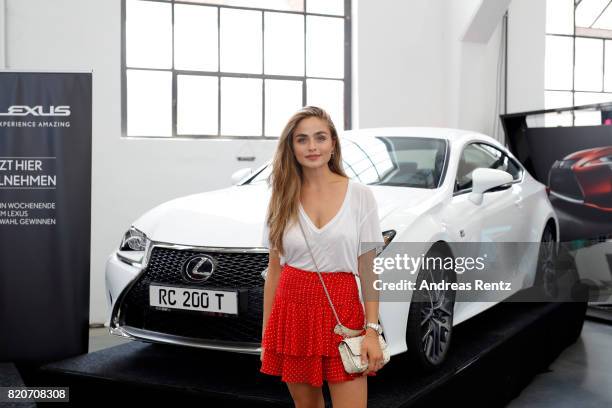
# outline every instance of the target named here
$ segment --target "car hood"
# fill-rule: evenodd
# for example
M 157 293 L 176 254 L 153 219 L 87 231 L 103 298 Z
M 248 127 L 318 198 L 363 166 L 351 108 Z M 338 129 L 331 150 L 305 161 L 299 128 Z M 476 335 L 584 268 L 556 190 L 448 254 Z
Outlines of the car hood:
M 592 160 L 599 157 L 608 155 L 612 154 L 612 146 L 602 146 L 604 147 L 599 147 L 577 151 L 570 154 L 564 157 L 564 160 L 576 160 L 585 159 Z
M 270 193 L 265 182 L 254 185 L 231 186 L 227 188 L 185 196 L 164 203 L 150 210 L 135 221 L 133 225 L 144 233 L 153 241 L 183 245 L 221 247 L 241 247 L 246 248 L 261 247 L 264 220 Z M 396 210 L 405 211 L 413 217 L 426 210 L 428 199 L 433 197 L 435 190 L 382 186 L 369 186 L 377 200 L 381 225 L 385 231 L 384 219 Z

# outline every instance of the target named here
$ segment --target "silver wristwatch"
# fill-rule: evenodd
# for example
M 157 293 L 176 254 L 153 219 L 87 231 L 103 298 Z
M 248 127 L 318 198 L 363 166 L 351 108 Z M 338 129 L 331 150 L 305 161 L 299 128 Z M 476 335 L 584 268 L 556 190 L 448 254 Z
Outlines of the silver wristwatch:
M 379 335 L 382 334 L 382 327 L 380 324 L 376 323 L 369 322 L 366 324 L 366 328 L 370 327 L 371 328 L 375 330 Z

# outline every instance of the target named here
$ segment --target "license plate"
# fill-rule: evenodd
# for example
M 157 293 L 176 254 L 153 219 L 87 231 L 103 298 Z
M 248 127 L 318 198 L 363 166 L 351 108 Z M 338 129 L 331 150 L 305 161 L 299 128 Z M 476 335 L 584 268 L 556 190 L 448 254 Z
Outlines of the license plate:
M 235 291 L 223 291 L 213 290 L 150 285 L 149 288 L 150 302 L 150 306 L 165 308 L 223 313 L 226 314 L 238 314 L 238 293 Z

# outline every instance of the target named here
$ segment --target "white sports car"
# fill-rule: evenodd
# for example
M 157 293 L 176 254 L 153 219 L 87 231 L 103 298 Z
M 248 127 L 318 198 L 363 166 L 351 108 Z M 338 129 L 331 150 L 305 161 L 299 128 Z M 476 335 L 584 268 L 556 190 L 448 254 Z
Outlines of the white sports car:
M 111 333 L 137 340 L 253 354 L 260 354 L 264 278 L 262 274 L 268 263 L 268 250 L 261 247 L 264 217 L 269 197 L 266 179 L 270 171 L 269 163 L 247 175 L 231 187 L 177 198 L 157 206 L 140 217 L 125 234 L 118 249 L 109 256 L 106 266 L 106 291 L 110 314 L 108 324 Z M 385 241 L 420 243 L 419 253 L 453 255 L 453 245 L 464 242 L 546 242 L 541 246 L 551 252 L 559 236 L 559 225 L 544 186 L 533 178 L 507 149 L 491 137 L 469 131 L 435 128 L 379 128 L 343 132 L 340 137 L 344 167 L 348 176 L 371 187 L 379 206 L 379 215 Z M 461 302 L 453 289 L 427 292 L 428 302 L 416 302 L 410 291 L 404 292 L 405 299 L 380 303 L 380 320 L 392 356 L 407 352 L 425 368 L 432 369 L 443 363 L 448 351 L 453 327 L 498 303 L 485 296 L 477 301 Z M 532 286 L 545 270 L 543 266 L 549 257 L 545 254 L 543 262 L 509 262 L 507 274 L 512 277 L 514 289 L 508 296 L 520 289 Z M 416 282 L 429 279 L 425 269 L 405 277 Z M 379 255 L 390 249 L 389 244 Z

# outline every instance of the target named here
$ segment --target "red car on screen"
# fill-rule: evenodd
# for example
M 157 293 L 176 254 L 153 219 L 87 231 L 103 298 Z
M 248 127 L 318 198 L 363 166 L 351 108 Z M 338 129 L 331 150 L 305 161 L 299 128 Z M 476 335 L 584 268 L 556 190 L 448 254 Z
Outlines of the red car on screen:
M 572 153 L 561 160 L 555 161 L 549 172 L 548 185 L 550 194 L 563 200 L 587 206 L 606 211 L 612 211 L 612 146 L 607 146 L 583 150 Z

